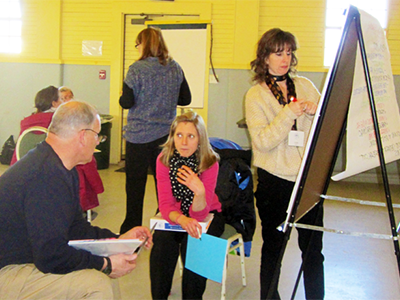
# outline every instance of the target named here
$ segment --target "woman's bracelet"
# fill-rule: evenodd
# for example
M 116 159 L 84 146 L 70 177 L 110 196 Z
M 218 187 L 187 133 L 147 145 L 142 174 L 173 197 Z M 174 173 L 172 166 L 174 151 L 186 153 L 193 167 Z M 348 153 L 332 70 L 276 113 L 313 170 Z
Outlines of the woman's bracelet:
M 175 223 L 178 224 L 180 224 L 178 222 L 179 218 L 183 216 L 183 214 L 181 214 L 175 219 Z

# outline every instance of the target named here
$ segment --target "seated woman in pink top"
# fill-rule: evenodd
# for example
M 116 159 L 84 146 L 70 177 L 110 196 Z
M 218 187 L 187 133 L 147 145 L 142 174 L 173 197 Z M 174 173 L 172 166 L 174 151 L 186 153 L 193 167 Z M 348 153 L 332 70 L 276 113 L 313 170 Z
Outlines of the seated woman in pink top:
M 153 236 L 153 246 L 150 258 L 150 267 L 151 289 L 153 299 L 167 299 L 171 290 L 173 275 L 180 252 L 184 263 L 186 255 L 186 248 L 188 235 L 198 239 L 202 229 L 199 223 L 210 213 L 215 213 L 207 233 L 214 236 L 221 236 L 224 230 L 224 220 L 221 213 L 221 205 L 215 192 L 219 167 L 218 161 L 219 157 L 211 148 L 203 119 L 196 112 L 190 111 L 177 117 L 172 124 L 167 142 L 163 146 L 162 152 L 157 159 L 156 172 L 159 207 L 162 217 L 172 224 L 179 224 L 187 232 L 165 231 L 156 230 Z M 185 268 L 183 272 L 182 285 L 182 299 L 201 299 L 206 287 L 206 278 L 199 275 Z
M 27 117 L 22 120 L 20 124 L 21 130 L 19 136 L 27 129 L 34 126 L 39 126 L 47 128 L 49 127 L 53 114 L 56 109 L 62 102 L 59 97 L 58 89 L 53 86 L 48 86 L 37 93 L 35 97 L 35 104 L 36 112 Z M 17 160 L 15 150 L 10 164 L 13 165 Z

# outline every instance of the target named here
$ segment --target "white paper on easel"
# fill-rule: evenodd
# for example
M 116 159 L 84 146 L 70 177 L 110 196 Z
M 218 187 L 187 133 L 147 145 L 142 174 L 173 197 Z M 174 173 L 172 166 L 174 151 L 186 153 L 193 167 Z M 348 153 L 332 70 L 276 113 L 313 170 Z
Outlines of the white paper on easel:
M 390 60 L 390 55 L 386 38 L 380 24 L 375 18 L 363 11 L 359 9 L 362 30 L 372 86 L 382 142 L 385 161 L 387 163 L 400 159 L 400 116 L 395 91 Z M 358 44 L 357 51 L 353 87 L 350 103 L 347 123 L 346 156 L 346 167 L 345 171 L 332 177 L 333 180 L 340 180 L 360 173 L 376 167 L 380 165 L 373 123 L 367 89 L 365 75 L 361 57 L 361 53 Z

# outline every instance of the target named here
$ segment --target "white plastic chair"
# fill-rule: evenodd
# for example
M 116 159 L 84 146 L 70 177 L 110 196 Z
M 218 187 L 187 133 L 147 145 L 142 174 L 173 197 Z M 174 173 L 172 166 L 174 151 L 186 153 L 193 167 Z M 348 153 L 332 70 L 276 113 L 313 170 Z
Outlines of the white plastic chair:
M 245 267 L 245 260 L 244 244 L 243 239 L 241 234 L 236 232 L 236 230 L 232 226 L 225 224 L 225 230 L 223 234 L 220 238 L 226 239 L 227 241 L 226 257 L 225 264 L 223 271 L 222 283 L 221 296 L 221 300 L 225 300 L 226 296 L 226 284 L 229 253 L 239 248 L 240 254 L 241 267 L 242 279 L 242 285 L 245 287 L 247 284 L 246 280 Z M 231 243 L 238 240 L 237 244 L 232 247 Z

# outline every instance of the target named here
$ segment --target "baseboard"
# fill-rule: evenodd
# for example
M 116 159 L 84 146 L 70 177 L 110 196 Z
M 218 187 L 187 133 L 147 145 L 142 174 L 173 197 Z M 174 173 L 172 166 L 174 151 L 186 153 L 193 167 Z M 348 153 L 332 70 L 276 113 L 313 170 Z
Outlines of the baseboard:
M 366 183 L 381 184 L 384 182 L 380 173 L 371 173 L 365 172 L 367 173 L 363 173 L 356 175 L 352 176 L 342 180 L 340 181 L 349 182 Z M 388 174 L 388 180 L 390 185 L 400 185 L 400 178 L 399 174 Z M 254 180 L 254 184 L 256 185 L 258 183 L 255 181 L 257 174 L 256 167 L 252 166 L 252 168 L 251 168 Z M 333 176 L 337 174 L 341 173 L 341 171 L 339 172 L 333 172 Z
M 368 183 L 373 183 L 378 184 L 376 183 L 382 184 L 383 180 L 381 174 L 375 173 L 360 173 L 362 174 L 355 175 L 342 180 L 341 181 L 349 182 Z M 389 184 L 394 185 L 400 185 L 400 181 L 399 174 L 387 174 Z M 333 175 L 335 175 L 342 172 L 334 172 Z

